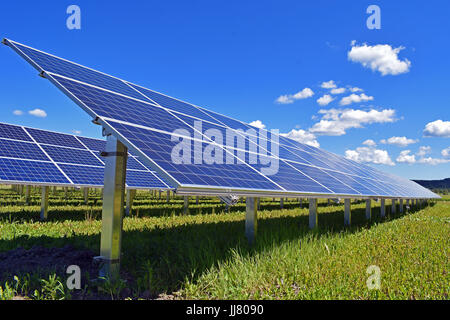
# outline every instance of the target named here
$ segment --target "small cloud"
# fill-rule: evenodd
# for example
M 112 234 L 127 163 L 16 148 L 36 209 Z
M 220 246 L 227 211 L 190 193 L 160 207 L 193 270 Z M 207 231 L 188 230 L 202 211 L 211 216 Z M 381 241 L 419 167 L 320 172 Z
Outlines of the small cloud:
M 377 145 L 374 140 L 370 139 L 366 140 L 361 144 L 365 145 L 370 146 L 375 146 Z
M 423 164 L 436 165 L 445 163 L 449 163 L 450 161 L 450 159 L 444 159 L 428 157 L 426 158 L 421 158 L 418 162 Z
M 309 130 L 309 132 L 319 135 L 338 136 L 346 134 L 346 129 L 357 128 L 362 128 L 364 124 L 381 123 L 391 123 L 396 121 L 394 109 L 385 109 L 380 111 L 373 109 L 368 111 L 351 109 L 334 109 L 327 109 L 329 110 L 321 109 L 318 113 L 323 115 L 320 121 L 315 123 Z
M 362 93 L 360 95 L 352 93 L 352 94 L 346 97 L 343 97 L 340 102 L 340 105 L 344 106 L 347 105 L 354 103 L 357 103 L 369 101 L 373 100 L 375 98 L 372 96 L 367 96 L 366 94 Z
M 325 89 L 332 89 L 337 87 L 334 81 L 332 80 L 331 80 L 327 82 L 322 82 L 321 87 Z
M 325 106 L 327 105 L 335 99 L 331 96 L 327 94 L 324 95 L 318 99 L 317 98 L 317 103 L 321 106 Z
M 425 137 L 450 137 L 450 121 L 447 121 L 437 120 L 427 124 L 423 132 Z
M 416 153 L 417 155 L 422 157 L 426 155 L 427 154 L 431 153 L 431 147 L 429 146 L 422 146 L 418 149 L 420 150 Z
M 76 129 L 72 130 L 72 133 L 76 135 L 80 135 L 82 132 L 79 130 L 74 130 Z
M 401 147 L 405 147 L 409 145 L 409 144 L 413 144 L 418 142 L 418 140 L 410 139 L 406 138 L 405 136 L 401 137 L 394 136 L 390 138 L 386 140 L 387 139 L 382 139 L 380 142 L 380 143 L 385 144 L 395 145 Z
M 281 134 L 281 135 L 297 141 L 301 143 L 307 144 L 318 148 L 320 145 L 318 141 L 316 140 L 316 136 L 313 134 L 307 131 L 300 129 L 296 130 L 294 129 L 289 132 L 290 133 Z
M 354 93 L 355 92 L 359 92 L 364 91 L 363 89 L 356 87 L 350 87 L 349 90 L 350 91 Z
M 333 94 L 341 94 L 345 92 L 346 90 L 346 88 L 335 88 L 330 91 L 332 95 Z
M 309 88 L 304 88 L 304 89 L 300 91 L 295 94 L 283 95 L 279 97 L 276 99 L 276 103 L 281 104 L 291 104 L 296 100 L 305 99 L 310 97 L 314 95 L 314 92 Z
M 25 113 L 21 110 L 14 110 L 13 113 L 14 115 L 19 116 L 23 115 Z
M 408 72 L 412 63 L 408 59 L 400 60 L 398 56 L 399 52 L 405 48 L 403 47 L 394 48 L 387 44 L 370 46 L 366 44 L 360 46 L 356 45 L 356 42 L 352 42 L 352 47 L 348 54 L 348 59 L 351 61 L 361 63 L 366 68 L 370 68 L 371 70 L 380 72 L 382 76 L 389 75 L 396 75 Z
M 390 157 L 387 151 L 374 148 L 375 147 L 359 147 L 354 150 L 345 150 L 345 157 L 351 160 L 362 163 L 367 163 L 382 164 L 392 166 L 396 165 L 395 164 Z
M 44 110 L 36 108 L 37 109 L 32 110 L 28 112 L 29 114 L 34 116 L 43 118 L 47 117 L 47 113 Z
M 408 150 L 404 150 L 402 151 L 401 151 L 399 156 L 397 157 L 396 161 L 399 163 L 406 163 L 411 164 L 416 163 L 416 160 L 415 155 L 411 155 L 410 152 L 412 151 Z
M 447 148 L 442 150 L 441 153 L 443 157 L 450 157 L 450 147 Z
M 260 129 L 265 129 L 266 127 L 267 126 L 263 124 L 262 121 L 258 120 L 254 121 L 249 123 L 250 125 Z

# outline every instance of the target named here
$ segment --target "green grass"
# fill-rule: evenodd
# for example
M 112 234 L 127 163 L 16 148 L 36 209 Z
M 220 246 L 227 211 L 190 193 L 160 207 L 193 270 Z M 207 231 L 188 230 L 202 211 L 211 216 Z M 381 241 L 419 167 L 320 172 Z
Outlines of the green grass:
M 124 297 L 117 292 L 126 287 L 128 296 L 133 298 L 145 296 L 155 297 L 161 294 L 171 294 L 180 299 L 447 299 L 450 285 L 449 266 L 450 201 L 440 201 L 429 207 L 402 215 L 388 216 L 387 220 L 379 220 L 379 206 L 374 203 L 372 223 L 366 223 L 364 216 L 365 204 L 352 204 L 352 228 L 343 228 L 343 205 L 319 206 L 319 229 L 312 231 L 308 229 L 308 208 L 300 208 L 296 201 L 285 203 L 285 210 L 279 210 L 279 204 L 271 199 L 264 199 L 259 217 L 257 242 L 253 247 L 248 246 L 244 233 L 244 204 L 240 204 L 225 214 L 223 205 L 213 199 L 203 199 L 198 207 L 191 201 L 191 215 L 182 215 L 182 198 L 165 205 L 165 196 L 161 201 L 137 194 L 133 216 L 124 219 L 122 275 L 129 282 L 122 282 L 120 289 L 102 288 L 112 298 Z M 78 248 L 88 248 L 99 253 L 101 223 L 99 194 L 95 203 L 84 205 L 80 193 L 74 194 L 67 200 L 60 194 L 52 195 L 48 222 L 39 222 L 39 207 L 21 205 L 22 198 L 2 190 L 9 204 L 0 208 L 0 252 L 22 247 L 26 249 L 36 245 L 60 247 L 70 244 Z M 21 275 L 16 282 L 11 276 L 8 285 L 0 283 L 5 298 L 24 294 L 32 299 L 71 298 L 71 293 L 59 285 L 66 281 L 50 272 L 36 275 Z M 375 264 L 381 269 L 381 290 L 368 290 L 366 268 Z M 98 290 L 92 284 L 85 292 Z

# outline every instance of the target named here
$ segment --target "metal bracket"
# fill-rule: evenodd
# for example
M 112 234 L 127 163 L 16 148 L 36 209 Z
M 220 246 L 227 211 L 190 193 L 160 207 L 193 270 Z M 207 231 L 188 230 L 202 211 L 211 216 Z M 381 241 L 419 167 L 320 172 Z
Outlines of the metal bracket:
M 229 206 L 235 205 L 239 200 L 239 198 L 238 196 L 234 194 L 231 194 L 227 196 L 219 196 L 220 200 Z
M 104 157 L 117 156 L 125 156 L 128 154 L 124 152 L 113 152 L 101 151 L 100 154 L 100 156 Z
M 2 39 L 2 44 L 7 45 L 9 45 L 7 43 L 7 39 L 5 38 Z
M 45 79 L 46 78 L 44 70 L 43 72 L 42 70 L 39 74 L 40 77 Z
M 96 117 L 91 121 L 93 124 L 100 125 L 102 124 L 98 121 L 99 119 L 100 118 Z

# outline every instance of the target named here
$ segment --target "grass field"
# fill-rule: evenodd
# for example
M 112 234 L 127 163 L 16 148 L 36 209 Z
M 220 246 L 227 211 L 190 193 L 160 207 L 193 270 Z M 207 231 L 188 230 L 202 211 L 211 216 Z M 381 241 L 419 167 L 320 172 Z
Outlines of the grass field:
M 352 203 L 352 227 L 343 227 L 343 205 L 328 205 L 324 202 L 319 203 L 319 229 L 311 231 L 308 227 L 308 207 L 301 208 L 297 200 L 286 201 L 282 211 L 278 202 L 271 199 L 263 199 L 259 216 L 257 241 L 251 248 L 244 237 L 244 219 L 245 203 L 240 203 L 226 212 L 224 206 L 216 199 L 201 199 L 199 206 L 191 199 L 189 215 L 182 215 L 183 198 L 173 199 L 168 205 L 164 199 L 151 198 L 149 193 L 138 192 L 131 217 L 125 217 L 122 247 L 122 281 L 115 283 L 106 282 L 99 285 L 89 280 L 89 275 L 83 274 L 83 290 L 71 291 L 65 286 L 67 275 L 52 268 L 13 273 L 1 276 L 0 299 L 10 299 L 14 297 L 27 297 L 32 299 L 145 298 L 182 299 L 448 299 L 450 284 L 449 268 L 450 198 L 445 198 L 422 209 L 413 209 L 403 214 L 389 215 L 383 221 L 379 217 L 379 204 L 373 203 L 373 220 L 368 224 L 365 219 L 364 203 Z M 29 249 L 42 247 L 61 248 L 70 245 L 77 250 L 87 250 L 99 254 L 101 220 L 101 195 L 91 191 L 89 204 L 84 204 L 81 192 L 70 192 L 66 200 L 62 189 L 50 194 L 49 221 L 39 223 L 40 199 L 37 189 L 29 205 L 24 205 L 24 199 L 12 189 L 0 189 L 0 255 L 18 248 Z M 369 290 L 366 283 L 370 275 L 366 271 L 371 264 L 380 268 L 381 289 Z

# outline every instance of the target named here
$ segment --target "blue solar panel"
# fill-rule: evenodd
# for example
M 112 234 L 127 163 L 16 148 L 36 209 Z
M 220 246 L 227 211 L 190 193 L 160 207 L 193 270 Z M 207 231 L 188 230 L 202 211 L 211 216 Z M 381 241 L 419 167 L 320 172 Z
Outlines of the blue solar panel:
M 8 139 L 0 139 L 0 158 L 2 162 L 2 167 L 0 171 L 4 174 L 0 180 L 20 182 L 30 182 L 50 184 L 69 184 L 94 186 L 103 187 L 104 162 L 93 154 L 99 154 L 99 150 L 104 150 L 106 141 L 89 138 L 79 137 L 58 133 L 0 123 L 1 132 L 7 133 Z M 127 162 L 127 169 L 133 169 L 129 177 L 133 188 L 168 188 L 167 184 L 148 169 L 139 163 L 134 157 L 130 155 Z M 24 134 L 28 136 L 26 132 L 30 133 L 38 143 L 34 142 L 30 137 L 29 142 L 22 141 Z M 17 162 L 10 158 L 19 158 L 25 160 L 36 160 L 34 161 L 21 161 Z M 67 180 L 61 170 L 73 181 Z M 84 144 L 79 143 L 78 138 Z M 50 163 L 51 160 L 56 164 Z
M 8 138 L 17 140 L 28 141 L 32 141 L 32 140 L 22 127 L 11 125 L 0 123 L 0 138 Z
M 277 190 L 281 189 L 259 173 L 244 164 L 237 165 L 217 164 L 210 164 L 194 165 L 194 154 L 190 155 L 190 164 L 174 164 L 171 157 L 172 147 L 178 142 L 172 142 L 170 135 L 109 121 L 109 124 L 119 131 L 136 147 L 151 159 L 157 162 L 161 167 L 178 181 L 182 181 L 185 185 L 194 185 L 221 186 L 243 188 Z M 202 153 L 206 144 L 202 143 Z
M 74 183 L 74 184 L 79 185 L 102 186 L 104 182 L 104 167 L 93 167 L 87 166 L 71 165 L 61 164 L 60 167 Z
M 147 98 L 163 107 L 167 108 L 173 111 L 186 114 L 200 119 L 216 123 L 217 121 L 204 112 L 192 105 L 170 97 L 161 94 L 148 89 L 143 88 L 132 84 L 129 85 L 134 88 L 143 94 Z
M 55 165 L 49 162 L 44 162 L 21 160 L 0 158 L 0 180 L 11 182 L 22 182 L 54 184 L 68 184 L 70 183 L 58 169 Z
M 102 166 L 105 165 L 89 151 L 85 150 L 76 149 L 60 147 L 46 145 L 42 145 L 42 147 L 53 160 L 58 163 L 66 163 L 87 165 L 96 166 Z
M 81 81 L 132 97 L 142 99 L 142 95 L 135 91 L 122 81 L 113 77 L 104 74 L 78 65 L 67 61 L 41 52 L 14 42 L 14 46 L 39 66 L 41 70 L 67 76 L 73 79 Z
M 168 187 L 153 173 L 149 174 L 149 173 L 145 171 L 141 171 L 127 170 L 126 179 L 127 186 L 130 188 L 139 188 L 160 189 L 164 189 Z
M 106 141 L 83 137 L 76 137 L 89 149 L 95 151 L 105 151 L 106 143 Z
M 85 85 L 56 76 L 53 76 L 56 80 L 73 94 L 100 117 L 110 118 L 127 122 L 130 120 L 130 114 L 133 114 L 133 122 L 139 125 L 145 126 L 162 130 L 170 130 L 171 133 L 174 128 L 179 128 L 184 126 L 182 122 L 178 120 L 169 113 L 163 109 L 149 104 L 130 99 Z M 116 107 L 120 105 L 120 109 Z
M 83 145 L 77 140 L 74 136 L 65 134 L 35 129 L 28 128 L 26 129 L 35 140 L 39 143 L 55 145 L 60 146 L 84 149 Z
M 24 159 L 49 161 L 50 160 L 41 150 L 36 144 L 19 141 L 0 139 L 0 156 Z
M 191 136 L 196 118 L 207 121 L 203 123 L 203 130 L 214 129 L 223 134 L 228 129 L 249 131 L 256 128 L 242 122 L 138 86 L 24 46 L 16 43 L 10 45 L 38 69 L 50 72 L 47 76 L 54 82 L 86 111 L 100 118 L 100 122 L 114 129 L 114 134 L 136 153 L 147 167 L 162 171 L 179 187 L 195 186 L 231 190 L 251 190 L 282 191 L 305 193 L 321 193 L 339 195 L 408 197 L 413 196 L 436 197 L 431 192 L 413 182 L 396 177 L 317 148 L 268 132 L 265 141 L 267 146 L 256 149 L 261 157 L 276 146 L 270 141 L 272 136 L 279 140 L 279 171 L 274 176 L 261 174 L 262 164 L 249 163 L 252 155 L 249 151 L 254 150 L 255 143 L 246 140 L 244 148 L 246 164 L 226 164 L 226 154 L 221 147 L 216 148 L 225 163 L 208 163 L 201 160 L 197 165 L 198 155 L 190 154 L 183 163 L 175 163 L 172 158 L 173 148 L 178 142 L 171 133 L 178 129 L 179 134 L 183 130 L 182 136 Z M 211 148 L 205 137 L 199 136 L 204 140 L 200 145 L 201 152 Z M 96 143 L 86 140 L 86 145 L 96 151 L 102 151 Z M 131 156 L 129 168 L 142 168 Z M 236 160 L 240 150 L 232 150 L 231 160 Z M 110 92 L 89 86 L 89 84 L 112 91 Z
M 127 169 L 141 170 L 146 171 L 148 170 L 148 169 L 138 162 L 133 156 L 129 155 L 127 159 Z

